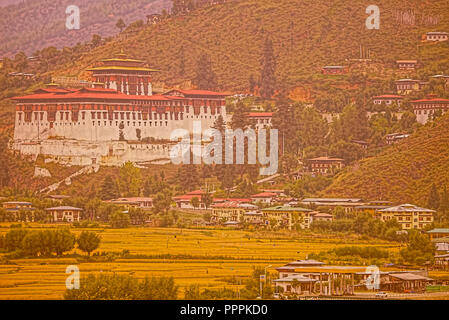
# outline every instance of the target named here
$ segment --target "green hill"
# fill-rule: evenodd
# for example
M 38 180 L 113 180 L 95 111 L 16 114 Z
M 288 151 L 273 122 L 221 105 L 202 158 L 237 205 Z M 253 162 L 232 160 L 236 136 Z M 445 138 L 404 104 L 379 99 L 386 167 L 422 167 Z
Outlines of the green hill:
M 385 149 L 380 155 L 360 161 L 357 165 L 348 168 L 338 176 L 323 194 L 329 195 L 359 197 L 372 200 L 379 199 L 405 203 L 410 202 L 425 206 L 433 183 L 440 189 L 444 185 L 449 185 L 449 113 L 440 119 L 419 129 L 417 133 L 400 143 Z
M 332 64 L 347 64 L 346 59 L 359 58 L 360 46 L 384 67 L 393 70 L 395 59 L 419 59 L 423 61 L 427 72 L 449 72 L 449 62 L 447 56 L 447 44 L 432 46 L 421 44 L 421 37 L 425 32 L 435 30 L 449 30 L 449 3 L 445 0 L 424 1 L 420 0 L 380 0 L 376 2 L 381 12 L 381 30 L 367 30 L 365 24 L 368 15 L 364 11 L 373 1 L 361 0 L 348 1 L 344 0 L 327 1 L 323 0 L 237 0 L 196 10 L 188 15 L 169 17 L 157 25 L 143 26 L 132 33 L 122 34 L 113 40 L 83 55 L 80 60 L 70 62 L 58 69 L 57 74 L 87 77 L 82 71 L 99 59 L 107 57 L 123 48 L 129 54 L 145 60 L 152 66 L 163 71 L 155 79 L 174 83 L 195 78 L 196 59 L 203 53 L 209 54 L 221 88 L 229 90 L 244 90 L 248 88 L 248 80 L 251 75 L 258 79 L 264 40 L 268 36 L 273 40 L 275 53 L 277 57 L 277 79 L 280 87 L 287 88 L 318 86 L 325 80 L 331 83 L 336 82 L 320 75 L 321 66 Z M 405 15 L 409 15 L 413 12 L 414 21 L 404 20 Z M 380 75 L 372 73 L 373 78 Z
M 40 49 L 51 46 L 59 48 L 74 46 L 79 42 L 90 41 L 93 35 L 109 36 L 119 32 L 115 25 L 120 17 L 127 23 L 141 19 L 145 20 L 147 14 L 158 13 L 171 6 L 171 0 L 129 0 L 125 1 L 117 0 L 80 0 L 76 1 L 66 0 L 27 0 L 17 1 L 1 0 L 0 6 L 4 6 L 0 11 L 0 56 L 14 56 L 17 52 L 22 51 L 29 55 Z M 66 18 L 66 8 L 71 5 L 77 5 L 80 9 L 81 29 L 68 31 L 65 26 Z

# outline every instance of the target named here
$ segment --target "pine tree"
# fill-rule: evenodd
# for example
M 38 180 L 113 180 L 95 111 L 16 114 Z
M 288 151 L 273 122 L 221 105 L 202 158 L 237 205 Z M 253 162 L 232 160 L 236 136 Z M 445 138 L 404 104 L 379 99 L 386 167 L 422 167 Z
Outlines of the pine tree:
M 272 41 L 267 37 L 265 41 L 262 63 L 261 84 L 260 92 L 262 97 L 266 98 L 270 98 L 274 95 L 276 88 L 276 80 L 275 76 L 276 68 L 276 62 L 274 54 Z
M 152 185 L 152 179 L 150 176 L 145 182 L 143 188 L 143 193 L 144 197 L 149 197 L 152 193 L 153 190 Z
M 440 203 L 439 210 L 441 213 L 445 221 L 449 220 L 449 194 L 446 186 L 444 186 L 441 192 L 440 199 Z
M 126 25 L 122 18 L 120 18 L 117 23 L 116 26 L 116 27 L 120 29 L 120 32 L 124 31 L 123 30 L 126 26 Z
M 179 184 L 184 192 L 187 191 L 191 191 L 198 187 L 200 183 L 199 175 L 196 168 L 198 168 L 194 165 L 182 165 L 178 170 L 178 180 Z
M 248 116 L 245 110 L 245 105 L 241 101 L 236 104 L 232 118 L 231 127 L 233 129 L 241 129 L 244 131 L 248 126 L 249 125 Z
M 207 210 L 209 207 L 213 202 L 213 198 L 211 194 L 209 193 L 205 193 L 203 196 L 202 194 L 201 201 L 204 205 Z
M 435 210 L 439 208 L 440 206 L 440 197 L 437 189 L 435 184 L 433 183 L 430 190 L 428 201 L 428 207 Z
M 181 47 L 180 51 L 179 64 L 179 74 L 182 78 L 183 77 L 185 76 L 185 56 L 184 47 Z
M 284 101 L 278 102 L 277 109 L 273 115 L 272 124 L 274 128 L 279 130 L 279 136 L 278 134 L 280 145 L 279 149 L 283 155 L 285 150 L 293 150 L 292 142 L 296 136 L 297 124 L 295 121 L 295 113 L 293 107 L 288 103 Z
M 207 90 L 216 90 L 217 86 L 216 77 L 214 72 L 212 68 L 212 64 L 209 55 L 205 54 L 202 54 L 197 61 L 196 68 L 196 76 L 194 80 L 194 84 L 200 89 Z
M 226 128 L 226 124 L 222 116 L 223 115 L 219 115 L 213 126 L 213 128 L 221 132 L 223 136 Z
M 254 94 L 257 83 L 256 82 L 253 75 L 250 75 L 248 82 L 249 88 L 249 92 L 252 94 Z
M 111 175 L 109 175 L 104 178 L 99 194 L 99 195 L 102 200 L 110 200 L 119 197 L 119 193 L 118 188 L 116 183 Z

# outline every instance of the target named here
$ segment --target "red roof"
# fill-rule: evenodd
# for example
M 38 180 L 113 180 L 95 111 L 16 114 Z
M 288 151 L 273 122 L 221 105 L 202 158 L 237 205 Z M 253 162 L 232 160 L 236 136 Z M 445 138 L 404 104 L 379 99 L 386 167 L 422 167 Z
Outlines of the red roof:
M 189 201 L 196 197 L 197 198 L 200 200 L 201 200 L 201 195 L 180 195 L 182 196 L 177 196 L 173 198 L 176 201 Z
M 202 195 L 207 193 L 201 190 L 196 190 L 194 191 L 189 192 L 185 195 Z
M 411 102 L 413 103 L 417 103 L 426 102 L 424 103 L 433 102 L 440 102 L 449 103 L 449 99 L 437 98 L 433 98 L 431 99 L 425 99 L 415 100 Z
M 338 158 L 322 157 L 317 157 L 319 158 L 307 159 L 307 161 L 344 161 L 344 159 Z
M 212 205 L 213 208 L 237 208 L 242 203 L 235 201 L 230 201 L 222 203 L 217 203 Z
M 214 203 L 230 201 L 229 202 L 235 201 L 234 202 L 246 203 L 250 203 L 251 201 L 251 199 L 239 198 L 216 198 L 215 200 L 214 198 Z
M 13 100 L 64 100 L 64 101 L 72 99 L 90 99 L 113 100 L 118 100 L 133 101 L 137 100 L 156 101 L 185 100 L 185 97 L 166 95 L 161 95 L 159 94 L 150 96 L 136 95 L 127 95 L 114 89 L 100 88 L 64 89 L 66 88 L 44 88 L 35 91 L 33 94 L 24 96 L 14 97 Z M 223 96 L 225 94 L 208 91 L 189 90 L 191 91 L 184 91 L 190 95 L 199 95 L 207 93 L 207 95 L 212 95 Z
M 256 194 L 251 196 L 253 198 L 266 198 L 278 196 L 277 195 L 276 193 L 267 192 L 263 192 L 263 193 Z
M 249 113 L 248 116 L 251 117 L 272 117 L 273 115 L 273 113 L 271 112 L 266 112 L 264 113 L 260 112 L 262 113 L 252 112 L 254 113 Z
M 201 199 L 202 194 L 203 195 L 207 193 L 201 190 L 194 190 L 196 191 L 192 191 L 184 195 L 174 197 L 173 199 L 176 200 L 185 201 L 189 201 L 196 197 L 200 199 Z
M 390 98 L 403 99 L 403 97 L 398 95 L 381 95 L 379 96 L 375 96 L 372 98 L 379 99 L 386 98 Z
M 229 94 L 227 93 L 210 91 L 208 90 L 186 90 L 174 89 L 176 90 L 172 90 L 164 94 L 165 95 L 167 95 L 173 92 L 178 92 L 186 96 L 228 96 Z

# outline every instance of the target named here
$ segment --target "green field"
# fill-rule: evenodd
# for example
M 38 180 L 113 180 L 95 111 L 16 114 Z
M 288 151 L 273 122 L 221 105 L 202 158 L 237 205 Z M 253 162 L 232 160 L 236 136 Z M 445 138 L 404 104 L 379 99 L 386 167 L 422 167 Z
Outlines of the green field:
M 375 246 L 393 251 L 398 251 L 398 244 L 383 241 L 361 240 L 355 236 L 340 237 L 334 236 L 316 235 L 307 232 L 301 233 L 276 232 L 272 233 L 234 230 L 157 228 L 130 228 L 126 229 L 88 229 L 102 234 L 102 242 L 98 251 L 109 252 L 120 252 L 126 248 L 133 255 L 146 255 L 142 258 L 133 258 L 88 262 L 84 258 L 75 257 L 9 260 L 9 264 L 0 264 L 0 299 L 62 299 L 65 288 L 66 267 L 70 265 L 78 265 L 82 277 L 90 273 L 107 272 L 128 273 L 140 278 L 147 276 L 173 276 L 177 284 L 181 287 L 180 298 L 184 287 L 197 283 L 204 288 L 238 288 L 231 280 L 235 277 L 242 280 L 250 275 L 253 267 L 273 265 L 267 271 L 276 273 L 274 268 L 296 259 L 304 259 L 309 254 L 327 250 L 340 246 L 352 245 Z M 0 234 L 6 233 L 9 229 L 5 223 L 0 230 Z M 47 228 L 55 226 L 32 225 L 32 229 L 43 227 Z M 72 228 L 71 231 L 77 234 L 84 230 Z M 172 255 L 169 259 L 157 255 Z M 73 253 L 84 254 L 75 249 Z

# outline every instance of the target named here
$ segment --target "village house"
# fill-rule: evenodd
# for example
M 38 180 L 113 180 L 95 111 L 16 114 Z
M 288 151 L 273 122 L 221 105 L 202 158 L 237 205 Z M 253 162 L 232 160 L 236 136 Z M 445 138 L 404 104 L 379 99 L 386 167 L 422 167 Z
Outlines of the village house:
M 410 135 L 411 134 L 397 133 L 393 133 L 391 134 L 387 134 L 385 137 L 385 141 L 387 145 L 391 145 L 399 142 L 409 137 Z
M 252 203 L 257 204 L 269 204 L 273 203 L 278 195 L 277 193 L 271 192 L 263 192 L 251 196 L 251 199 Z
M 287 296 L 292 294 L 301 295 L 322 295 L 326 296 L 341 295 L 350 295 L 354 294 L 355 282 L 355 276 L 356 272 L 365 270 L 367 268 L 359 267 L 326 266 L 323 262 L 313 260 L 298 260 L 287 264 L 287 265 L 276 268 L 279 273 L 279 278 L 273 281 L 278 291 L 280 290 L 282 294 Z
M 434 245 L 435 245 L 435 249 L 437 254 L 445 254 L 449 253 L 449 237 L 444 237 L 440 238 L 436 238 L 431 240 Z
M 433 115 L 439 112 L 443 114 L 449 110 L 449 99 L 437 98 L 430 98 L 426 99 L 422 99 L 411 101 L 413 108 L 414 112 L 417 118 L 417 122 L 424 124 L 431 120 Z
M 287 228 L 291 231 L 296 225 L 303 229 L 309 229 L 313 219 L 313 212 L 312 210 L 299 207 L 283 206 L 277 206 L 263 209 L 262 210 L 264 216 L 265 224 L 274 227 Z
M 251 204 L 251 199 L 247 198 L 214 198 L 213 200 L 213 204 L 223 203 L 228 202 L 237 202 L 243 204 Z
M 264 219 L 263 212 L 257 210 L 255 211 L 248 211 L 244 213 L 243 219 L 244 223 L 254 225 L 263 225 L 264 223 Z
M 81 218 L 81 214 L 83 210 L 84 209 L 68 206 L 60 206 L 58 207 L 48 208 L 44 210 L 46 210 L 50 216 L 52 222 L 79 222 Z
M 400 205 L 388 208 L 377 210 L 376 215 L 378 218 L 384 222 L 388 221 L 392 219 L 396 219 L 401 226 L 403 230 L 416 229 L 422 229 L 429 225 L 433 223 L 434 219 L 434 215 L 435 211 L 430 209 L 422 208 L 415 205 L 409 204 Z
M 439 41 L 439 42 L 448 40 L 448 33 L 446 32 L 427 32 L 425 36 L 426 40 L 429 41 Z
M 314 222 L 319 221 L 325 221 L 329 222 L 333 221 L 333 215 L 325 213 L 319 212 L 313 212 L 315 213 L 311 213 L 312 217 L 312 221 Z
M 358 206 L 354 207 L 354 211 L 357 213 L 368 213 L 374 216 L 377 210 L 385 209 L 391 207 L 392 207 L 393 203 L 389 201 L 382 201 L 378 200 L 380 201 L 371 201 L 368 203 Z
M 435 260 L 434 265 L 433 267 L 438 270 L 449 270 L 449 253 L 444 253 L 446 254 L 438 254 L 434 256 Z
M 66 195 L 49 195 L 45 197 L 53 201 L 55 201 L 61 203 L 65 200 L 70 198 L 70 196 Z
M 408 79 L 400 79 L 395 81 L 396 89 L 398 94 L 408 95 L 409 94 L 413 92 L 420 91 L 427 85 L 429 84 L 428 82 L 420 80 Z
M 106 202 L 117 205 L 123 207 L 128 210 L 131 208 L 149 209 L 153 208 L 153 200 L 152 198 L 144 197 L 129 197 L 127 198 L 119 198 L 111 200 Z
M 444 82 L 445 86 L 448 86 L 449 84 L 449 76 L 447 75 L 442 74 L 439 74 L 431 76 L 432 79 L 435 79 L 440 80 Z
M 314 295 L 331 296 L 354 295 L 356 289 L 367 290 L 367 279 L 373 274 L 363 266 L 342 266 L 326 265 L 325 263 L 314 260 L 298 260 L 276 268 L 279 273 L 279 278 L 273 281 L 278 291 L 287 296 L 292 294 L 301 295 Z M 435 280 L 428 277 L 427 271 L 423 270 L 411 270 L 405 271 L 397 270 L 383 271 L 379 270 L 379 291 L 390 291 L 403 293 L 410 292 L 423 292 L 429 284 L 434 284 Z
M 9 74 L 7 75 L 11 77 L 19 78 L 27 80 L 31 80 L 31 79 L 35 78 L 35 74 L 30 73 L 16 72 L 7 73 Z
M 397 60 L 396 63 L 397 67 L 402 70 L 415 70 L 418 66 L 418 61 L 416 60 Z
M 421 293 L 425 292 L 427 286 L 435 283 L 435 280 L 426 276 L 417 273 L 409 272 L 400 272 L 396 273 L 388 273 L 387 281 L 381 282 L 381 286 L 382 290 L 396 292 L 400 292 L 409 293 L 407 292 Z
M 359 198 L 304 198 L 300 203 L 307 206 L 311 207 L 315 207 L 319 208 L 320 207 L 327 208 L 332 210 L 338 207 L 343 208 L 345 212 L 349 213 L 350 212 L 354 211 L 355 208 L 359 206 L 364 205 L 363 200 Z
M 400 106 L 403 100 L 403 97 L 399 95 L 396 95 L 388 94 L 386 95 L 374 96 L 372 99 L 374 105 L 391 105 L 395 103 L 399 106 Z
M 324 66 L 322 69 L 322 74 L 332 75 L 339 74 L 345 74 L 349 71 L 348 70 L 346 66 Z
M 206 205 L 202 202 L 202 198 L 206 193 L 207 192 L 200 190 L 197 190 L 189 192 L 187 194 L 179 196 L 174 197 L 173 199 L 176 204 L 176 207 L 182 209 L 206 209 Z M 193 198 L 197 198 L 200 202 L 198 208 L 195 208 L 192 204 L 192 200 Z
M 321 157 L 317 157 L 319 158 L 308 159 L 305 161 L 307 170 L 310 172 L 322 175 L 332 174 L 339 170 L 341 170 L 344 166 L 344 159 L 339 158 Z
M 5 211 L 10 215 L 11 215 L 13 220 L 16 221 L 20 221 L 33 222 L 35 219 L 35 208 L 33 208 L 32 203 L 28 202 L 14 201 L 10 201 L 6 202 L 3 202 L 2 206 Z
M 357 140 L 353 139 L 352 141 L 351 139 L 351 143 L 358 145 L 359 147 L 365 150 L 367 150 L 369 145 L 369 143 L 367 141 L 363 140 Z
M 434 228 L 434 229 L 427 231 L 427 233 L 429 236 L 431 240 L 437 239 L 440 238 L 449 237 L 449 228 Z
M 252 127 L 256 129 L 257 130 L 270 128 L 272 124 L 272 119 L 273 113 L 271 112 L 252 112 L 248 114 L 249 121 Z
M 211 223 L 221 223 L 223 224 L 230 221 L 240 223 L 244 221 L 244 216 L 245 212 L 250 212 L 258 209 L 258 207 L 254 205 L 243 203 L 236 201 L 228 201 L 226 202 L 216 203 L 212 205 L 212 210 Z

